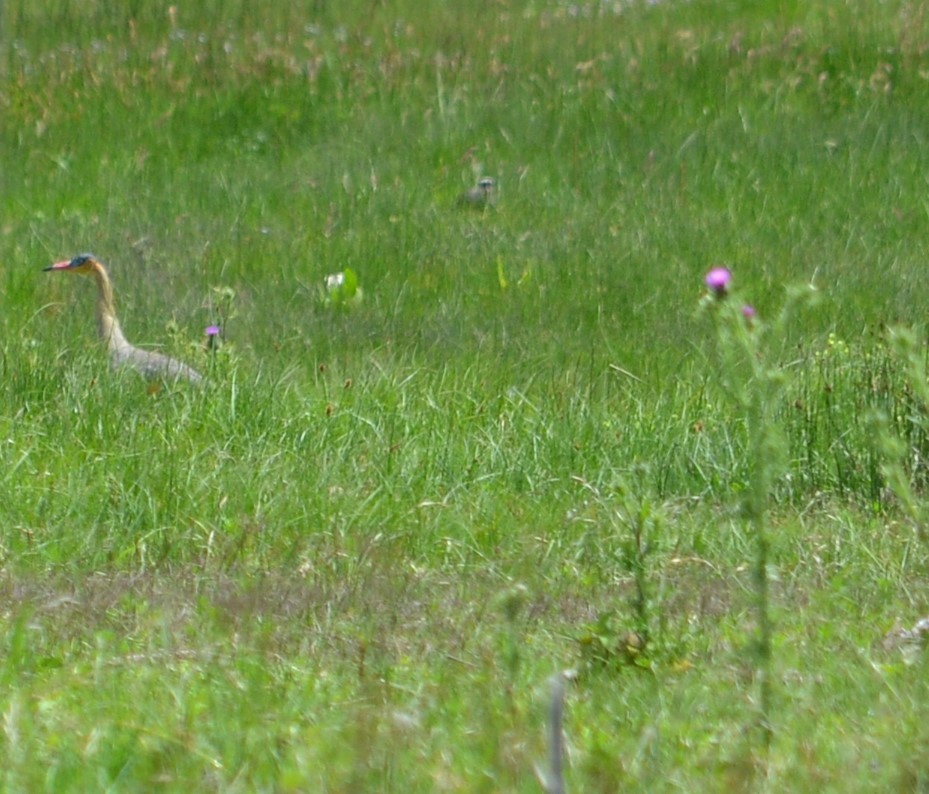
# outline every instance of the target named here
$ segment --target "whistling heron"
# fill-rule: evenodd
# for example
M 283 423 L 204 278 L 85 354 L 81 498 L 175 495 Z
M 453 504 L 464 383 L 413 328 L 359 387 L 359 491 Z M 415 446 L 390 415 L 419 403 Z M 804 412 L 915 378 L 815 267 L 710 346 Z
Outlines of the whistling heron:
M 91 254 L 81 254 L 68 261 L 58 262 L 47 267 L 44 271 L 64 271 L 94 276 L 98 289 L 96 308 L 98 331 L 101 339 L 106 344 L 111 364 L 114 368 L 128 366 L 150 379 L 163 378 L 200 383 L 203 378 L 198 372 L 181 362 L 159 353 L 140 349 L 129 343 L 124 336 L 115 312 L 112 286 L 106 267 Z

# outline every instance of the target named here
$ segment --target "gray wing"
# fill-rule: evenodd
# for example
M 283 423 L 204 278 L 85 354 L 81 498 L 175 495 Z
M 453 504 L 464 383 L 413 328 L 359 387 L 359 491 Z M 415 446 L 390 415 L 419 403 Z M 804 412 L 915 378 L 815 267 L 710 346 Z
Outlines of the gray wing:
M 160 353 L 131 347 L 127 349 L 115 351 L 112 356 L 112 366 L 117 367 L 127 366 L 134 369 L 148 379 L 186 380 L 192 383 L 199 383 L 203 380 L 203 376 L 188 365 Z

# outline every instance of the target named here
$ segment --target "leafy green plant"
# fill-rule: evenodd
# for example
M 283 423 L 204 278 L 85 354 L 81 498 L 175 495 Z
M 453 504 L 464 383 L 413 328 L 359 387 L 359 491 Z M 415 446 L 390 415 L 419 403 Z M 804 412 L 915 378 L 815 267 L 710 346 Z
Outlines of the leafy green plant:
M 737 416 L 745 423 L 748 440 L 747 455 L 749 469 L 748 482 L 741 500 L 741 515 L 750 529 L 754 546 L 752 577 L 756 600 L 757 632 L 753 656 L 758 688 L 759 727 L 764 751 L 768 750 L 772 735 L 771 723 L 773 630 L 771 615 L 769 570 L 770 534 L 768 513 L 775 482 L 786 470 L 784 439 L 776 418 L 786 377 L 778 364 L 766 361 L 765 348 L 768 335 L 783 333 L 793 317 L 798 302 L 811 296 L 810 288 L 792 291 L 779 316 L 769 329 L 763 323 L 754 307 L 741 301 L 733 286 L 733 276 L 727 267 L 716 267 L 708 272 L 706 278 L 707 293 L 701 301 L 701 309 L 712 316 L 720 364 L 718 372 L 721 386 L 735 407 Z
M 361 302 L 363 295 L 357 276 L 352 268 L 348 268 L 344 270 L 326 277 L 321 293 L 323 304 L 336 308 L 346 308 L 355 306 Z
M 899 405 L 895 405 L 897 416 L 892 419 L 886 409 L 876 406 L 868 416 L 874 447 L 881 460 L 880 469 L 883 479 L 922 541 L 926 540 L 926 509 L 920 487 L 926 482 L 925 440 L 929 435 L 929 382 L 927 378 L 925 345 L 920 342 L 916 334 L 910 329 L 899 327 L 889 330 L 890 349 L 900 365 L 906 381 Z
M 646 653 L 647 637 L 635 630 L 627 628 L 620 613 L 615 610 L 607 610 L 600 613 L 594 621 L 586 626 L 577 639 L 580 645 L 582 668 L 588 671 L 596 671 L 604 669 L 616 670 L 629 665 L 640 667 L 647 669 L 649 665 Z

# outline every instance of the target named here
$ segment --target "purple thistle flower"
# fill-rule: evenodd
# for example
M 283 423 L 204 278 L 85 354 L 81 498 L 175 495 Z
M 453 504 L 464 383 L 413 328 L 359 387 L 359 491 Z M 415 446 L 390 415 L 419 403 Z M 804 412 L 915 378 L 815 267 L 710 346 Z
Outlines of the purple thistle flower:
M 746 303 L 742 308 L 741 312 L 744 318 L 750 320 L 754 319 L 756 315 L 756 311 L 754 307 Z
M 708 272 L 705 278 L 706 286 L 719 297 L 724 297 L 726 293 L 732 278 L 731 272 L 725 267 L 715 267 Z
M 215 325 L 211 325 L 205 328 L 206 342 L 206 347 L 209 351 L 214 352 L 217 350 L 220 344 L 221 334 L 221 328 Z

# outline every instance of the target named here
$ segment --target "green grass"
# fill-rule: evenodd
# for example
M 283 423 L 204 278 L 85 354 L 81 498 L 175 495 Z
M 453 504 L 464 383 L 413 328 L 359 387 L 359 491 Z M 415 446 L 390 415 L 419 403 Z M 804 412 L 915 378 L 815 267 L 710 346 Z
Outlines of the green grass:
M 246 3 L 239 0 L 178 4 L 9 0 L 0 7 L 0 245 L 0 746 L 0 789 L 12 791 L 540 791 L 533 765 L 545 762 L 546 679 L 556 670 L 578 668 L 566 705 L 568 791 L 923 791 L 929 785 L 926 662 L 883 647 L 881 638 L 926 616 L 928 548 L 922 523 L 927 431 L 919 370 L 926 346 L 902 353 L 888 326 L 926 327 L 929 19 L 916 2 L 471 3 Z M 746 422 L 721 388 L 711 326 L 697 309 L 707 268 L 726 263 L 765 323 L 777 314 L 791 285 L 814 283 L 820 300 L 767 341 L 766 354 L 784 378 L 774 415 L 788 454 L 767 509 L 773 648 L 770 750 L 755 743 L 753 537 L 739 507 L 754 475 Z M 149 388 L 129 373 L 111 373 L 93 335 L 92 284 L 41 267 L 87 249 L 110 265 L 123 329 L 132 342 L 163 348 L 210 374 L 205 389 Z M 323 277 L 351 268 L 365 295 L 350 308 L 324 301 Z M 499 180 L 499 203 L 483 212 L 460 209 L 455 198 L 485 173 Z M 889 489 L 887 449 L 914 486 L 915 498 Z M 203 328 L 222 324 L 226 345 L 214 356 L 204 348 Z M 625 648 L 628 631 L 648 636 L 640 654 Z

